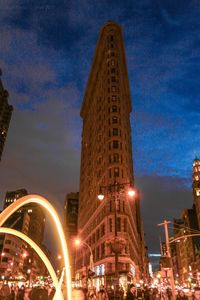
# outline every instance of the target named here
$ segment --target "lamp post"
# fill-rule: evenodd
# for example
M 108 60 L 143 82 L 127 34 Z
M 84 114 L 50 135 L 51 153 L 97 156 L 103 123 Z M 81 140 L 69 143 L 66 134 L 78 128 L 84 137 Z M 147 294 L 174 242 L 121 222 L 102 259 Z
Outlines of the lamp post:
M 76 240 L 75 238 L 75 245 L 78 246 L 82 245 L 86 246 L 89 250 L 90 254 L 90 262 L 89 269 L 92 271 L 94 271 L 94 266 L 93 255 L 91 247 L 86 242 L 82 241 L 81 240 L 77 238 Z M 91 281 L 92 286 L 93 285 L 93 281 Z
M 99 193 L 98 198 L 101 202 L 104 198 L 103 190 L 106 193 L 110 194 L 112 198 L 114 198 L 115 205 L 114 216 L 114 240 L 112 245 L 111 243 L 111 248 L 115 255 L 115 281 L 114 288 L 115 298 L 119 297 L 118 296 L 119 276 L 119 265 L 118 261 L 119 255 L 120 254 L 122 250 L 124 245 L 118 241 L 117 236 L 118 238 L 117 217 L 117 206 L 120 194 L 120 193 L 125 191 L 125 187 L 128 186 L 127 195 L 128 193 L 129 197 L 134 197 L 136 193 L 136 191 L 132 188 L 132 184 L 130 182 L 126 183 L 118 183 L 115 177 L 114 183 L 107 186 L 100 186 L 100 190 Z

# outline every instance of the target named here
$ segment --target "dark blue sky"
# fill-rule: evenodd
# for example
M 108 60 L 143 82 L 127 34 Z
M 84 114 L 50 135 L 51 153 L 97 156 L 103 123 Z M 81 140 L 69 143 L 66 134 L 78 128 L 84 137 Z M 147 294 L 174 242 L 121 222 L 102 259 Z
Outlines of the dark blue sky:
M 198 0 L 188 0 L 92 1 L 61 1 L 57 0 L 51 1 L 28 1 L 0 0 L 0 66 L 3 71 L 2 81 L 10 94 L 9 102 L 15 107 L 10 126 L 7 142 L 0 165 L 0 194 L 2 203 L 7 190 L 14 190 L 18 188 L 26 188 L 29 192 L 42 194 L 55 203 L 61 212 L 66 193 L 78 190 L 79 182 L 81 123 L 79 114 L 83 96 L 100 28 L 108 20 L 113 20 L 121 24 L 123 30 L 132 98 L 133 110 L 131 117 L 133 144 L 133 154 L 136 185 L 141 189 L 142 199 L 142 211 L 147 243 L 152 252 L 159 249 L 159 232 L 156 225 L 166 218 L 179 217 L 183 208 L 192 206 L 191 175 L 193 159 L 200 154 L 199 132 L 200 126 L 200 75 L 200 4 Z

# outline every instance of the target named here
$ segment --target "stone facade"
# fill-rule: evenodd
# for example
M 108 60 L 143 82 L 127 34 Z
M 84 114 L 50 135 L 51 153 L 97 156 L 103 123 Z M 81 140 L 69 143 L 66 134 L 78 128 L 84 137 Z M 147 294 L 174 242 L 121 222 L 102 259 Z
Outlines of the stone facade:
M 108 22 L 101 30 L 94 58 L 81 109 L 81 115 L 83 119 L 81 165 L 80 183 L 78 228 L 81 239 L 90 246 L 93 254 L 95 275 L 92 282 L 97 286 L 102 283 L 110 287 L 115 280 L 116 256 L 110 246 L 117 234 L 117 239 L 123 241 L 123 246 L 118 256 L 118 264 L 120 283 L 125 286 L 128 281 L 135 281 L 141 277 L 144 258 L 142 257 L 145 252 L 144 248 L 143 231 L 141 226 L 139 192 L 132 200 L 126 195 L 128 183 L 134 185 L 130 115 L 132 108 L 125 54 L 121 29 L 119 25 L 113 22 Z M 87 269 L 89 265 L 90 252 L 88 246 L 77 253 L 76 269 L 76 276 L 77 282 L 81 282 L 81 278 L 87 277 Z M 100 191 L 101 187 L 106 195 L 101 203 L 97 197 Z

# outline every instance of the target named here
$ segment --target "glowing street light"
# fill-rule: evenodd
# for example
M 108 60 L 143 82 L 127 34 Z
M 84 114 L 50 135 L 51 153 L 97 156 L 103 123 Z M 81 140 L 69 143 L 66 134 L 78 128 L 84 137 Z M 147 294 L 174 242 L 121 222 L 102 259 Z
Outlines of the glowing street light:
M 90 253 L 90 268 L 93 272 L 94 264 L 93 259 L 93 255 L 91 247 L 85 242 L 80 240 L 81 239 L 76 238 L 74 242 L 76 246 L 84 245 L 85 246 L 89 249 Z

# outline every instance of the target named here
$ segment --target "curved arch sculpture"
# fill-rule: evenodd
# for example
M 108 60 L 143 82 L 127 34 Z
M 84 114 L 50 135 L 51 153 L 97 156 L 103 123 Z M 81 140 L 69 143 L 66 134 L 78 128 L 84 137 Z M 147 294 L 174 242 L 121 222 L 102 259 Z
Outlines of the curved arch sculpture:
M 20 198 L 15 202 L 10 205 L 1 212 L 0 217 L 0 228 L 4 222 L 16 211 L 21 207 L 27 204 L 32 203 L 36 203 L 43 207 L 48 211 L 52 218 L 56 227 L 61 244 L 62 248 L 62 253 L 63 255 L 66 274 L 65 280 L 67 292 L 67 296 L 68 300 L 71 300 L 71 276 L 69 260 L 69 255 L 66 241 L 63 229 L 60 220 L 56 211 L 52 205 L 43 197 L 39 195 L 33 194 L 31 194 Z

